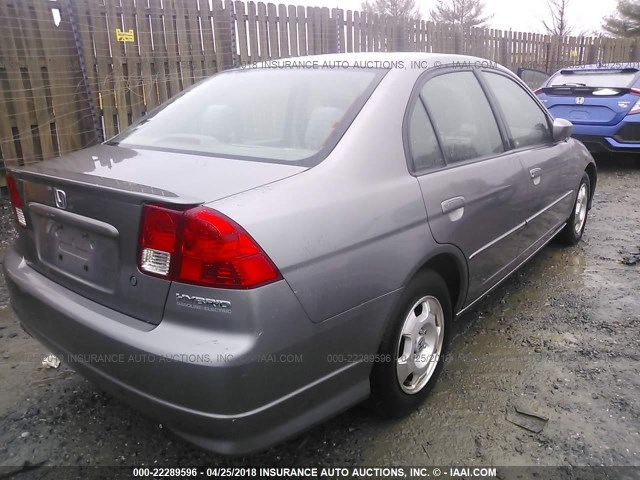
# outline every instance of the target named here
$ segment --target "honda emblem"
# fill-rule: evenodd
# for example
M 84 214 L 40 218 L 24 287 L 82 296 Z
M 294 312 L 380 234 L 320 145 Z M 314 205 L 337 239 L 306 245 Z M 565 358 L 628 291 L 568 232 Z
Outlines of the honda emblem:
M 576 97 L 575 99 L 575 103 L 579 105 L 580 105 L 584 104 L 585 98 L 583 97 Z

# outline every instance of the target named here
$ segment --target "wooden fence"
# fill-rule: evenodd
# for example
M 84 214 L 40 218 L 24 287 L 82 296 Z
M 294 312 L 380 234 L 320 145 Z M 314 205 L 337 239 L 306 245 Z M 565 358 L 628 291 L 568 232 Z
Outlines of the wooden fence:
M 459 27 L 422 21 L 396 22 L 388 18 L 347 10 L 224 0 L 0 0 L 0 182 L 4 166 L 38 161 L 99 142 L 114 135 L 153 108 L 197 81 L 219 70 L 270 59 L 339 52 L 412 51 L 470 54 L 498 62 L 513 69 L 523 66 L 549 71 L 571 64 L 636 61 L 640 54 L 640 46 L 635 39 L 614 39 L 603 37 L 551 37 L 544 35 L 479 28 L 464 30 Z

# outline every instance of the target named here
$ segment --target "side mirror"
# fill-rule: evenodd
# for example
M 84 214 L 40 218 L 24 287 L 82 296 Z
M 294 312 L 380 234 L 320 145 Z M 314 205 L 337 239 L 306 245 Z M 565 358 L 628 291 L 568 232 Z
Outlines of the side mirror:
M 552 133 L 554 142 L 559 142 L 567 139 L 572 134 L 573 125 L 570 121 L 560 118 L 555 118 L 553 122 L 553 129 Z

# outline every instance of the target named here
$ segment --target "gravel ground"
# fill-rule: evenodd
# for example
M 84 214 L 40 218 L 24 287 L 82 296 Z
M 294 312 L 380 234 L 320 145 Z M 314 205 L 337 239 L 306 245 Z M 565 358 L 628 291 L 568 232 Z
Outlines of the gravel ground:
M 293 440 L 253 456 L 228 459 L 197 449 L 177 438 L 156 421 L 150 420 L 99 390 L 63 365 L 57 370 L 43 368 L 39 362 L 49 352 L 22 332 L 8 304 L 3 281 L 0 277 L 0 466 L 47 465 L 135 466 L 246 465 L 572 465 L 640 466 L 640 264 L 630 265 L 640 249 L 640 168 L 631 162 L 599 159 L 600 173 L 598 188 L 584 239 L 578 246 L 566 249 L 551 244 L 474 310 L 457 321 L 456 334 L 442 380 L 422 407 L 404 420 L 382 421 L 358 406 Z M 523 406 L 548 419 L 538 434 L 509 422 L 516 406 Z M 12 234 L 6 202 L 0 204 L 0 252 Z

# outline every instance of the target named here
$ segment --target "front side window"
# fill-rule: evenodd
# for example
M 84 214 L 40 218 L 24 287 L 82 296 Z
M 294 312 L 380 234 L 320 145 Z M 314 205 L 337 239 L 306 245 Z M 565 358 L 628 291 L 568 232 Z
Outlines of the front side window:
M 474 74 L 468 71 L 462 71 L 440 75 L 427 81 L 421 91 L 421 95 L 427 107 L 435 129 L 439 134 L 447 163 L 453 163 L 498 154 L 504 152 L 504 145 L 495 118 L 488 101 Z
M 387 70 L 345 69 L 257 69 L 225 72 L 202 82 L 112 139 L 110 143 L 139 148 L 150 148 L 223 157 L 313 166 L 318 161 L 317 154 L 333 146 L 355 117 Z
M 544 112 L 523 88 L 506 76 L 495 73 L 484 72 L 483 75 L 494 94 L 502 111 L 516 149 L 548 143 L 552 141 L 552 133 L 549 126 L 548 118 Z

